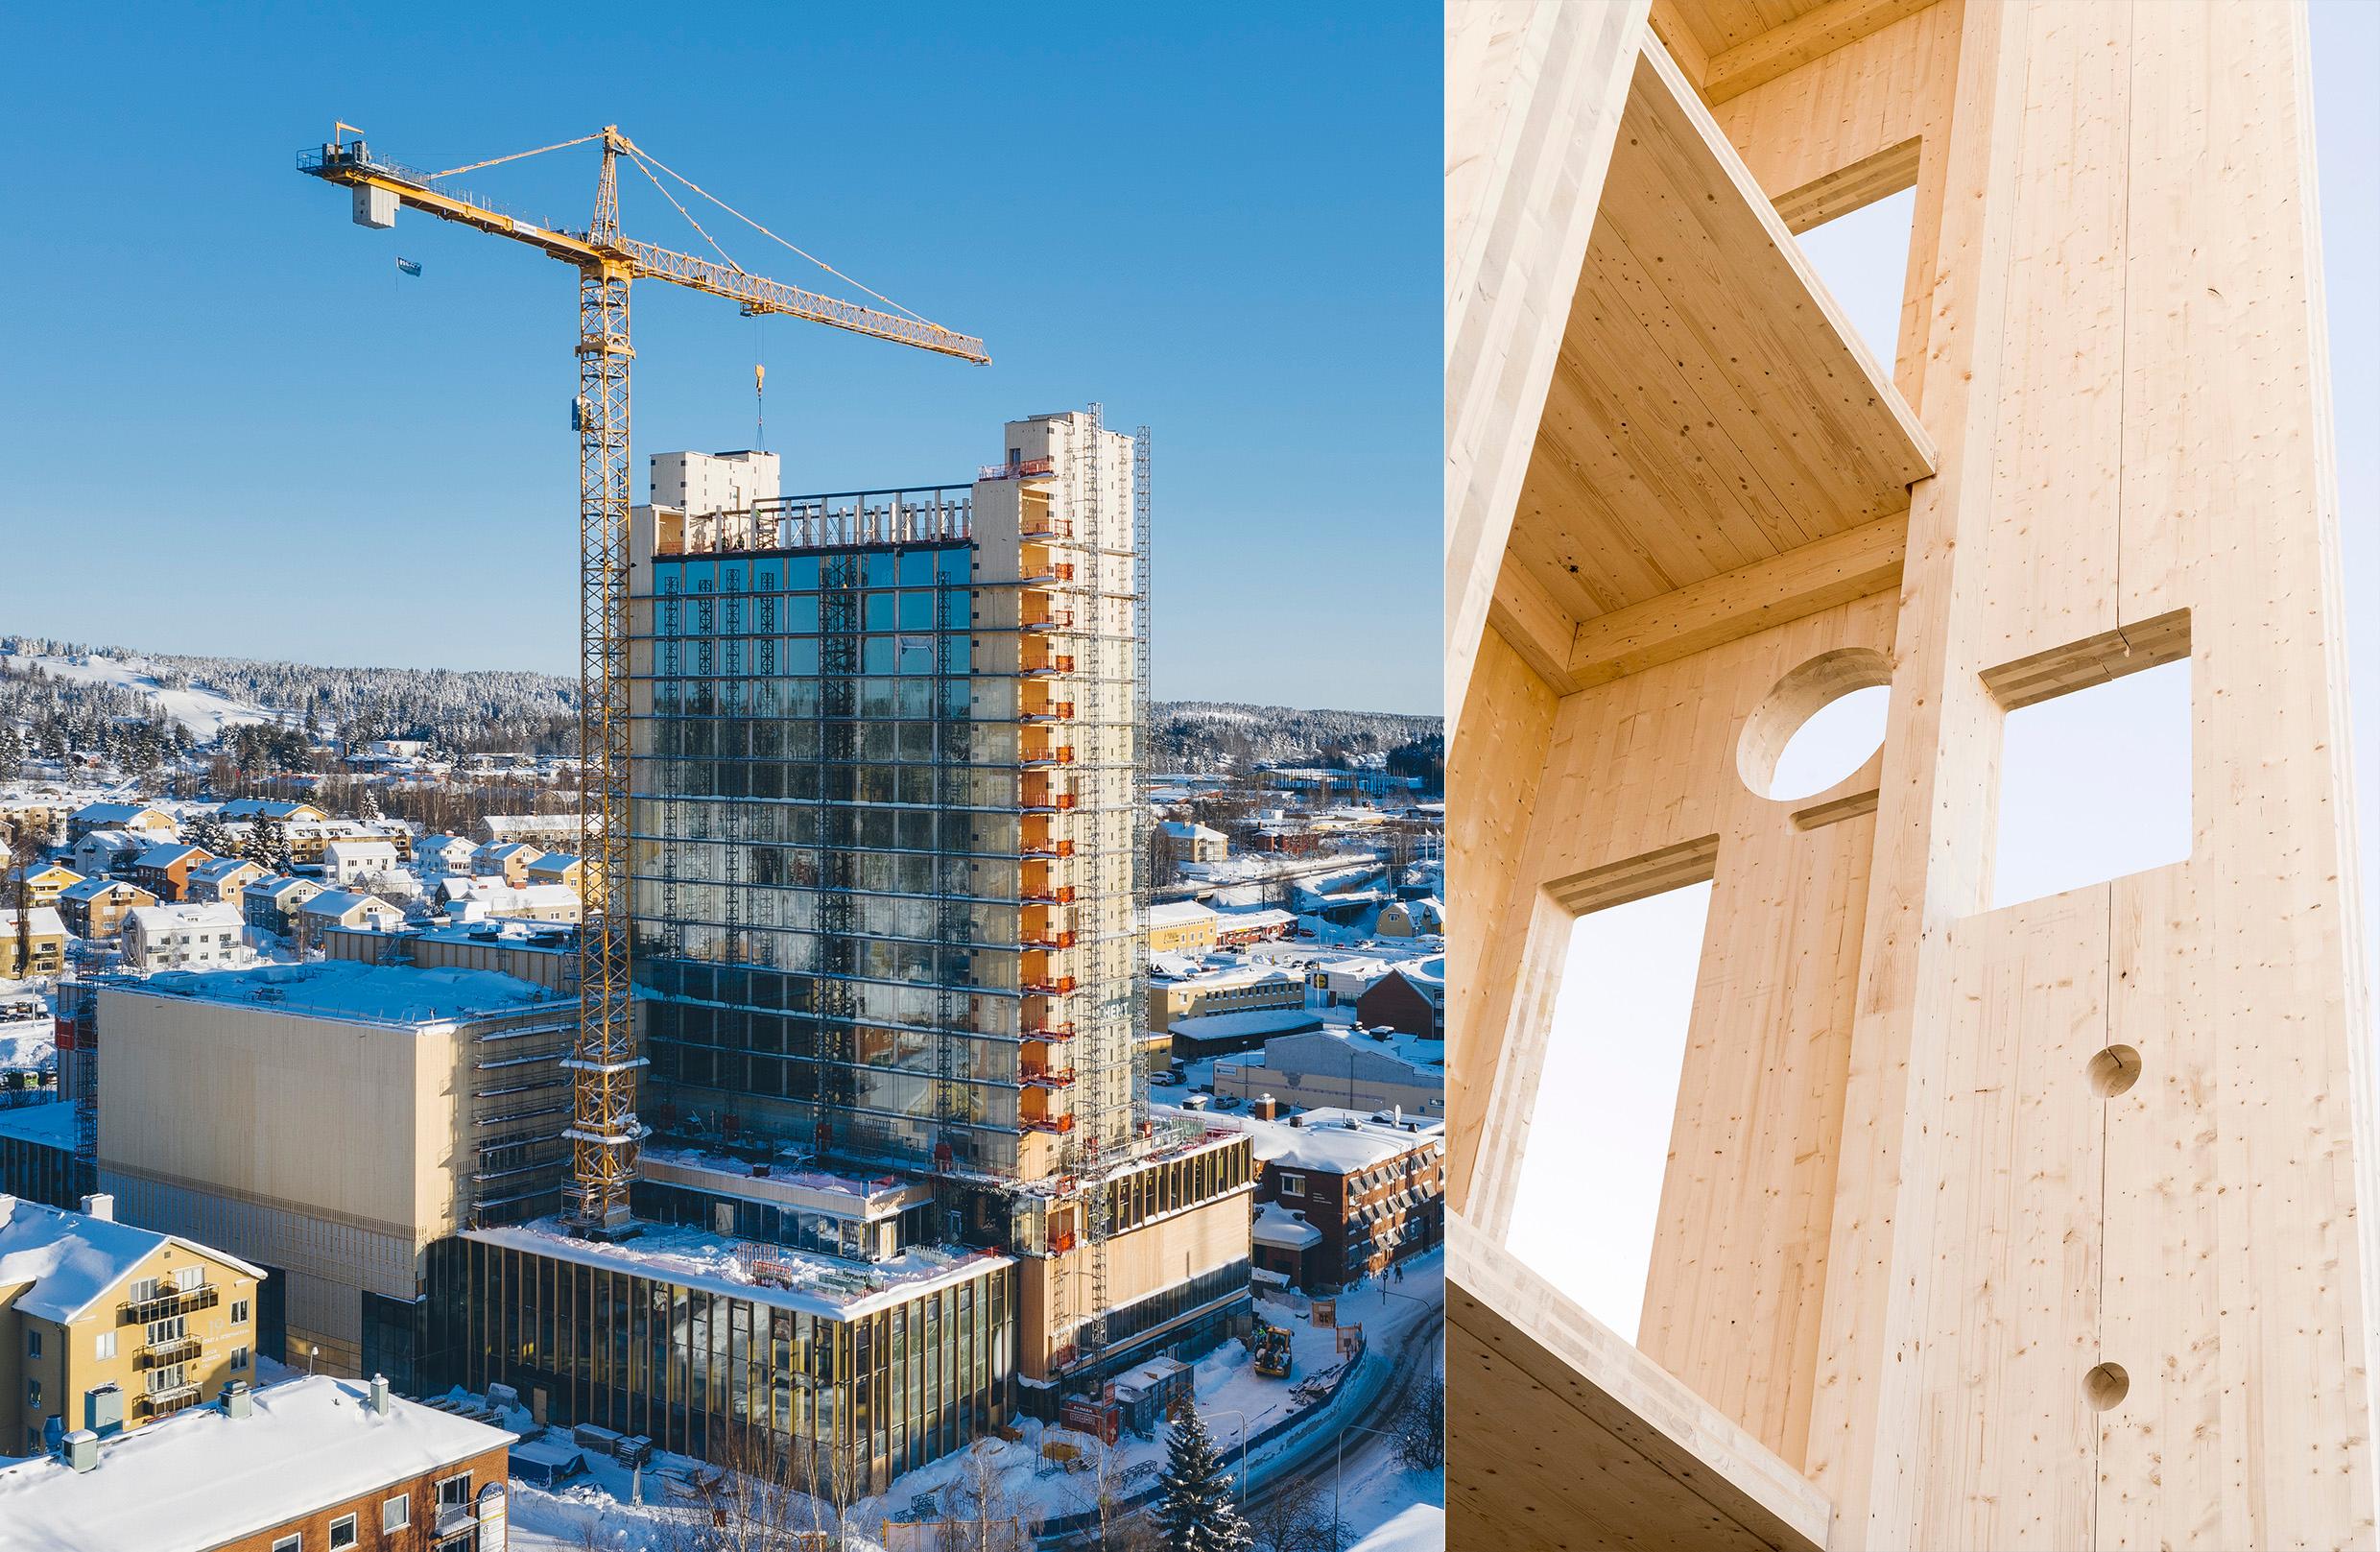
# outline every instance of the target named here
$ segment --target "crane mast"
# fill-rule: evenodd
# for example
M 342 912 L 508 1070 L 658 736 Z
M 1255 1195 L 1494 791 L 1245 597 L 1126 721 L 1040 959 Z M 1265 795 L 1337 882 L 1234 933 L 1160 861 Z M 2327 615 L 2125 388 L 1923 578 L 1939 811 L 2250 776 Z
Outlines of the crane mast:
M 601 140 L 601 160 L 592 217 L 583 234 L 543 227 L 435 186 L 447 175 L 420 173 L 372 154 L 361 134 L 342 123 L 320 148 L 299 154 L 298 170 L 351 189 L 357 224 L 388 227 L 400 205 L 528 245 L 579 269 L 578 396 L 574 412 L 580 446 L 582 867 L 583 919 L 579 935 L 581 1028 L 566 1067 L 573 1073 L 572 1180 L 565 1189 L 566 1219 L 576 1233 L 608 1239 L 631 1233 L 630 1191 L 645 1129 L 634 1114 L 636 1071 L 645 1063 L 637 1048 L 631 993 L 630 768 L 630 482 L 631 284 L 637 278 L 654 278 L 738 302 L 744 314 L 790 316 L 979 364 L 988 363 L 981 341 L 915 318 L 864 306 L 626 237 L 620 231 L 617 163 L 623 154 L 643 162 L 636 147 L 614 125 L 565 146 Z

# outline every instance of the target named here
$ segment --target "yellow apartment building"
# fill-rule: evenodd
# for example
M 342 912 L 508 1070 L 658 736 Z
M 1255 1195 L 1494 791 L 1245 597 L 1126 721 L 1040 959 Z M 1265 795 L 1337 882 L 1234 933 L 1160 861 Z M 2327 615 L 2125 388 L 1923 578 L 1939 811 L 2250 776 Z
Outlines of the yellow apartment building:
M 49 1420 L 58 1419 L 61 1433 L 89 1428 L 104 1435 L 150 1422 L 191 1406 L 231 1381 L 254 1382 L 254 1317 L 261 1269 L 194 1241 L 113 1221 L 111 1198 L 92 1195 L 80 1213 L 0 1196 L 0 1452 L 39 1453 Z
M 34 906 L 27 913 L 25 938 L 20 945 L 17 914 L 13 909 L 0 909 L 0 979 L 18 979 L 33 975 L 55 974 L 62 967 L 67 935 L 60 911 L 50 906 Z

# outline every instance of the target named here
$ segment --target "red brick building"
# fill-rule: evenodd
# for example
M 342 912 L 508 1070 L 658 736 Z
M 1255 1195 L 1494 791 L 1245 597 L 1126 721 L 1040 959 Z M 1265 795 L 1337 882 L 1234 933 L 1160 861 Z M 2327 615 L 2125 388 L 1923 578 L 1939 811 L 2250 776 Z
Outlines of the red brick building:
M 1258 1167 L 1253 1254 L 1256 1266 L 1309 1293 L 1332 1293 L 1441 1242 L 1444 1231 L 1443 1121 L 1324 1109 L 1274 1116 L 1261 1099 L 1249 1116 L 1236 1122 L 1250 1134 Z
M 323 1375 L 297 1379 L 252 1392 L 235 1385 L 220 1399 L 133 1431 L 102 1439 L 83 1430 L 69 1435 L 60 1452 L 0 1467 L 0 1552 L 470 1552 L 481 1544 L 480 1526 L 506 1516 L 511 1433 L 393 1397 L 384 1387 Z

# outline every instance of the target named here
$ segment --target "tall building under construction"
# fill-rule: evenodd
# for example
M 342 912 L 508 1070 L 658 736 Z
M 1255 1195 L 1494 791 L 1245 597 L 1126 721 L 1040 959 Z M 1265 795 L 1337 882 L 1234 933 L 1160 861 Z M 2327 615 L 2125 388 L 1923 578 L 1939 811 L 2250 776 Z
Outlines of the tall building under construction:
M 564 1421 L 594 1422 L 713 1456 L 754 1424 L 821 1447 L 837 1476 L 869 1490 L 1024 1410 L 1041 1414 L 1151 1355 L 1202 1351 L 1247 1308 L 1251 1160 L 1239 1134 L 1152 1127 L 1136 1058 L 1144 1013 L 1147 442 L 1102 428 L 1096 411 L 1035 417 L 1007 425 L 1002 457 L 970 483 L 787 497 L 769 453 L 661 454 L 631 525 L 632 952 L 645 1055 L 634 1237 L 613 1245 L 571 1238 L 557 1222 L 474 1230 L 433 1250 L 426 1373 L 438 1384 L 510 1382 Z

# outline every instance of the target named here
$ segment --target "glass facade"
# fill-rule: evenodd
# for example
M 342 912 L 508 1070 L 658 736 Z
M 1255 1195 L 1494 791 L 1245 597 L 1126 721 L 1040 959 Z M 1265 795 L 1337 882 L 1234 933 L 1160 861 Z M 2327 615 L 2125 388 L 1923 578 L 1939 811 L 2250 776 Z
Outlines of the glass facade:
M 846 1319 L 774 1305 L 762 1288 L 741 1298 L 639 1275 L 633 1260 L 597 1266 L 464 1236 L 439 1241 L 429 1248 L 425 1391 L 509 1384 L 549 1422 L 599 1424 L 701 1459 L 754 1459 L 758 1450 L 820 1452 L 795 1456 L 798 1474 L 814 1457 L 821 1484 L 838 1468 L 850 1471 L 853 1492 L 878 1492 L 896 1475 L 961 1447 L 1009 1420 L 1016 1272 L 1013 1263 L 988 1260 L 979 1274 Z
M 972 714 L 972 543 L 945 538 L 932 542 L 654 558 L 639 581 L 637 669 L 648 685 L 635 722 L 632 861 L 636 980 L 647 1000 L 648 1119 L 660 1129 L 757 1131 L 838 1154 L 929 1169 L 945 1141 L 960 1165 L 996 1174 L 1013 1170 L 1018 1111 L 1014 763 L 997 759 Z

